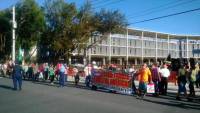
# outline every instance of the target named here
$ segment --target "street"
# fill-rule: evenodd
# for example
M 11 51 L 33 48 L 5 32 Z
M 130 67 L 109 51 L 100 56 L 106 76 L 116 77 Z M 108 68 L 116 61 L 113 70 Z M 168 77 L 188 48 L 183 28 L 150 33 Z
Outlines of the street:
M 186 97 L 181 101 L 175 100 L 176 94 L 177 93 L 169 92 L 167 96 L 153 97 L 149 93 L 146 98 L 138 98 L 134 95 L 127 95 L 116 93 L 110 93 L 106 90 L 99 89 L 96 91 L 94 91 L 89 88 L 85 87 L 85 84 L 81 83 L 77 86 L 74 85 L 74 82 L 68 81 L 65 87 L 58 87 L 58 81 L 54 81 L 54 84 L 40 82 L 34 83 L 30 81 L 23 81 L 22 86 L 23 84 L 22 91 L 12 91 L 13 86 L 12 79 L 1 77 L 0 80 L 0 113 L 171 113 L 199 113 L 200 109 L 200 102 L 196 100 L 192 102 L 187 102 Z M 199 93 L 199 89 L 197 92 Z

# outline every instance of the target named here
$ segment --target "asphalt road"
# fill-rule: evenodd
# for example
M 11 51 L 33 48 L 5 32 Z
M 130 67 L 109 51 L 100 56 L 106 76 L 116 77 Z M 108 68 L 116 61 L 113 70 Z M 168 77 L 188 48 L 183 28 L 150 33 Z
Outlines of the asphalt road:
M 0 80 L 0 113 L 200 113 L 200 105 L 199 101 L 189 102 L 185 99 L 182 101 L 176 101 L 175 98 L 176 95 L 173 93 L 168 94 L 168 96 L 153 97 L 149 95 L 145 98 L 136 98 L 135 95 L 126 95 L 120 94 L 110 93 L 106 90 L 97 89 L 99 91 L 93 91 L 88 88 L 83 84 L 78 85 L 80 86 L 75 86 L 73 82 L 68 82 L 65 87 L 58 88 L 57 80 L 52 86 L 50 83 L 37 82 L 39 83 L 33 83 L 29 81 L 23 81 L 22 91 L 13 91 L 12 88 L 13 88 L 12 79 L 2 77 Z

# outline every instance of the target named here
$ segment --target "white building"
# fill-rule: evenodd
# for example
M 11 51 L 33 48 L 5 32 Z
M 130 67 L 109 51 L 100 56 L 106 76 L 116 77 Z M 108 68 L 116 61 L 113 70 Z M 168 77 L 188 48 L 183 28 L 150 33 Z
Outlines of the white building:
M 173 59 L 180 59 L 195 58 L 200 60 L 200 54 L 193 54 L 192 51 L 194 49 L 200 49 L 200 35 L 188 35 L 172 34 L 152 31 L 144 30 L 139 29 L 127 28 L 125 33 L 123 34 L 110 34 L 106 40 L 104 40 L 99 44 L 95 47 L 91 49 L 87 52 L 87 59 L 83 59 L 84 64 L 86 64 L 86 61 L 93 62 L 91 61 L 96 61 L 101 65 L 103 65 L 114 62 L 122 65 L 122 61 L 128 61 L 128 64 L 133 64 L 135 65 L 140 64 L 144 62 L 150 63 L 156 61 L 160 61 L 161 63 L 165 60 L 169 53 L 171 53 L 172 60 Z M 77 54 L 77 50 L 76 50 L 71 54 L 75 55 L 70 59 L 69 58 L 70 63 L 72 63 L 78 53 Z M 94 42 L 94 41 L 99 39 L 99 36 L 95 36 L 90 38 L 90 42 Z

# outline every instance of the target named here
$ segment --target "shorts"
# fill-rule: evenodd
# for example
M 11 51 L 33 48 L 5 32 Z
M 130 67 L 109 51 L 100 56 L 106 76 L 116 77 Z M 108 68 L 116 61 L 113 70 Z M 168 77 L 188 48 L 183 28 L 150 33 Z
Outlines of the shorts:
M 181 83 L 183 82 L 179 83 L 178 84 L 178 88 L 179 92 L 186 92 L 186 89 L 185 84 L 187 83 Z
M 139 88 L 137 89 L 142 90 L 146 92 L 147 90 L 147 84 L 148 82 L 147 81 L 145 82 L 140 81 L 139 84 Z

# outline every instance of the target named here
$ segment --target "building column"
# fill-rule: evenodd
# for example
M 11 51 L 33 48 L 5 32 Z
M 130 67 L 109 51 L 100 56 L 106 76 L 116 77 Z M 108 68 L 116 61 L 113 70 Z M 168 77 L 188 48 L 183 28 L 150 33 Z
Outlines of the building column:
M 152 64 L 151 63 L 149 58 L 148 61 L 148 65 Z
M 188 51 L 189 51 L 188 48 L 188 36 L 186 39 L 186 58 L 188 59 L 189 58 Z
M 108 62 L 109 66 L 111 63 L 111 58 L 112 52 L 111 43 L 112 41 L 111 40 L 112 36 L 111 38 L 111 32 L 109 35 L 109 53 L 108 60 L 109 64 Z
M 103 57 L 103 65 L 107 64 L 105 62 L 105 57 Z
M 128 66 L 128 49 L 129 48 L 128 44 L 129 46 L 128 41 L 128 29 L 127 27 L 126 38 L 126 61 Z
M 121 66 L 122 64 L 122 58 L 119 58 L 120 64 Z
M 161 59 L 161 64 L 160 65 L 164 64 L 163 63 L 163 59 Z
M 87 65 L 87 63 L 85 58 L 83 58 L 83 64 L 86 65 Z
M 156 32 L 155 40 L 156 46 L 155 51 L 156 49 L 156 53 L 155 57 L 156 55 L 155 59 L 157 62 L 157 55 L 158 57 L 157 52 L 157 43 L 158 45 L 157 40 L 157 34 Z
M 135 65 L 137 65 L 137 58 L 133 60 L 135 60 Z
M 169 55 L 169 43 L 170 39 L 169 41 L 169 36 L 168 34 L 167 43 L 167 47 L 168 53 Z
M 142 50 L 142 53 L 141 64 L 143 64 L 143 56 L 144 58 L 143 53 L 143 44 L 144 46 L 143 41 L 143 30 L 142 33 L 142 37 L 141 35 L 142 44 L 142 48 L 141 46 Z

